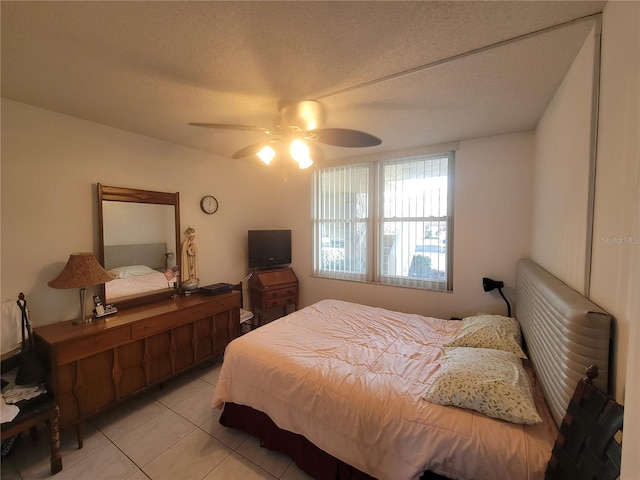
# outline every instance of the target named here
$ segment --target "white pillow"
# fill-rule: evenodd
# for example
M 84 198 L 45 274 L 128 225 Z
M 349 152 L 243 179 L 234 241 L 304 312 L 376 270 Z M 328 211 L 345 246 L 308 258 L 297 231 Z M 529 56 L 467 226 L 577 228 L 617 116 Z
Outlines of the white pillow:
M 120 278 L 120 279 L 149 274 L 150 273 L 157 273 L 156 271 L 147 266 L 143 265 L 132 265 L 128 266 L 119 267 L 109 270 L 109 273 L 113 274 L 116 278 Z
M 507 351 L 512 353 L 523 359 L 527 358 L 521 347 L 522 341 L 520 326 L 516 319 L 499 315 L 491 315 L 485 314 L 464 318 L 462 321 L 462 326 L 460 330 L 453 340 L 443 345 L 445 347 L 468 347 L 493 349 Z
M 425 400 L 441 405 L 449 405 L 473 410 L 494 418 L 520 424 L 536 424 L 542 421 L 536 409 L 529 379 L 522 365 L 522 361 L 512 353 L 493 349 L 458 347 L 447 350 L 441 360 L 439 373 L 424 395 Z

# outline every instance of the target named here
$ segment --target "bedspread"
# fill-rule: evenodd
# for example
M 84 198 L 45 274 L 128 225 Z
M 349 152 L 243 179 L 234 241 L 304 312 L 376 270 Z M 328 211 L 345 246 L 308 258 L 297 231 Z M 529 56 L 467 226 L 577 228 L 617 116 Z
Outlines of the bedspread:
M 214 407 L 221 408 L 226 401 L 249 406 L 265 413 L 281 428 L 302 435 L 324 451 L 380 480 L 415 479 L 425 470 L 460 479 L 503 479 L 536 480 L 542 478 L 556 433 L 543 403 L 537 407 L 546 422 L 538 425 L 516 425 L 458 408 L 431 404 L 421 398 L 437 372 L 443 344 L 450 340 L 460 328 L 460 322 L 437 319 L 334 300 L 324 300 L 264 326 L 233 341 L 227 348 L 213 399 Z
M 123 278 L 119 278 L 109 281 L 106 285 L 109 301 L 125 300 L 130 297 L 143 293 L 147 293 L 155 291 L 167 290 L 171 287 L 164 274 L 160 272 Z

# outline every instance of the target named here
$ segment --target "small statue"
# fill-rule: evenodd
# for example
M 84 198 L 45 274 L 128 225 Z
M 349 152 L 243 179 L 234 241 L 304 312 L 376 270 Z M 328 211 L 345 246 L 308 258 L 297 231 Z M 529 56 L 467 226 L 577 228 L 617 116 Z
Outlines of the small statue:
M 182 245 L 182 285 L 183 289 L 189 291 L 198 288 L 199 284 L 197 257 L 197 248 L 194 242 L 195 234 L 195 229 L 189 227 L 185 232 L 186 238 Z

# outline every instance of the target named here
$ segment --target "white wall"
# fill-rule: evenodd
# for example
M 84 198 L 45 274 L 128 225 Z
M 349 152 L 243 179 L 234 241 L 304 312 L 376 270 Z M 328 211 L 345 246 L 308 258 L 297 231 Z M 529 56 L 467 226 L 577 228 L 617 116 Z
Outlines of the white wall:
M 532 258 L 541 266 L 580 293 L 585 294 L 585 265 L 587 246 L 588 199 L 589 185 L 592 99 L 595 37 L 592 30 L 546 111 L 536 130 L 535 150 L 532 245 Z
M 515 282 L 515 265 L 518 258 L 529 255 L 531 215 L 531 174 L 533 139 L 532 133 L 521 133 L 460 142 L 455 161 L 454 250 L 453 293 L 436 292 L 332 280 L 312 277 L 312 228 L 310 178 L 299 176 L 289 182 L 283 189 L 291 206 L 290 212 L 295 224 L 306 227 L 293 232 L 297 251 L 294 256 L 296 272 L 304 286 L 301 293 L 303 305 L 325 298 L 338 298 L 398 310 L 446 318 L 453 316 L 466 316 L 477 312 L 506 313 L 506 305 L 496 292 L 485 293 L 482 288 L 482 276 L 488 276 L 506 282 L 505 295 L 513 297 Z
M 640 2 L 608 2 L 603 17 L 601 83 L 595 195 L 594 232 L 590 296 L 592 300 L 610 312 L 616 318 L 616 359 L 618 367 L 616 397 L 626 405 L 623 447 L 623 480 L 640 479 L 640 414 L 637 407 L 640 403 L 640 384 L 637 366 L 640 361 L 640 300 L 640 72 Z

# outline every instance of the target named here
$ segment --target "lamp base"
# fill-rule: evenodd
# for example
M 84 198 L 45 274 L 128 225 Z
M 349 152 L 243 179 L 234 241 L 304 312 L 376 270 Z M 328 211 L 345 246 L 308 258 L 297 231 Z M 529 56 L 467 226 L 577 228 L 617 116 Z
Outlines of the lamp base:
M 74 324 L 82 324 L 91 323 L 93 319 L 92 317 L 86 317 L 86 287 L 82 287 L 79 289 L 80 305 L 80 317 L 72 322 Z

